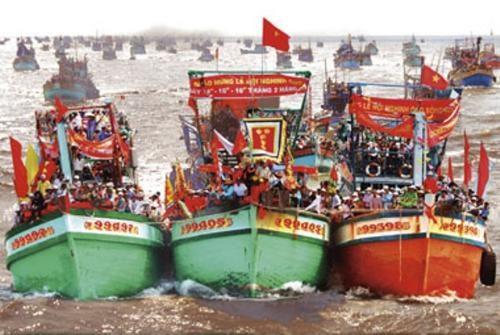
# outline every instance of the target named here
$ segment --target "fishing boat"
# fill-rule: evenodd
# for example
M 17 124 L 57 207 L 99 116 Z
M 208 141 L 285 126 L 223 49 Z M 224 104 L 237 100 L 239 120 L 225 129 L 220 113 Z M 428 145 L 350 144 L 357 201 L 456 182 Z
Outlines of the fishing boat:
M 289 69 L 293 67 L 292 62 L 292 58 L 290 53 L 284 52 L 277 52 L 276 54 L 277 58 L 276 65 L 278 68 L 287 69 Z
M 20 40 L 17 45 L 18 49 L 17 48 L 16 58 L 14 59 L 13 66 L 16 71 L 35 71 L 40 68 L 38 63 L 35 57 L 35 50 L 31 47 L 28 49 L 24 40 Z
M 167 53 L 173 54 L 177 54 L 177 49 L 173 46 L 172 46 L 167 49 Z
M 264 46 L 261 44 L 255 44 L 254 49 L 240 49 L 240 51 L 242 55 L 247 54 L 267 54 L 268 52 L 268 51 L 265 46 Z
M 217 41 L 216 42 L 218 46 L 224 46 L 224 40 L 222 39 L 217 39 Z
M 310 46 L 307 48 L 301 49 L 298 54 L 298 60 L 302 62 L 313 62 L 314 60 L 313 52 L 311 47 Z
M 81 61 L 73 58 L 62 57 L 58 62 L 59 66 L 59 73 L 46 82 L 43 87 L 44 97 L 46 101 L 54 101 L 55 97 L 57 97 L 66 102 L 81 102 L 87 99 L 95 99 L 99 97 L 99 91 L 95 86 L 88 71 L 88 61 L 86 57 Z
M 123 42 L 122 40 L 119 40 L 115 41 L 115 51 L 123 51 Z
M 378 55 L 379 50 L 374 39 L 373 41 L 367 44 L 364 49 L 364 52 L 369 54 L 372 55 Z
M 339 276 L 345 289 L 365 287 L 375 294 L 397 296 L 441 296 L 454 292 L 458 297 L 469 298 L 473 297 L 485 253 L 490 253 L 486 240 L 486 229 L 484 219 L 466 212 L 452 202 L 436 200 L 435 190 L 428 186 L 433 178 L 433 171 L 440 166 L 444 152 L 446 140 L 453 130 L 459 118 L 459 101 L 453 99 L 425 100 L 393 99 L 364 96 L 353 94 L 350 101 L 351 128 L 356 130 L 351 135 L 350 149 L 344 166 L 348 167 L 344 177 L 345 185 L 353 191 L 378 194 L 398 194 L 397 190 L 403 189 L 400 199 L 401 207 L 392 208 L 388 206 L 380 209 L 359 209 L 355 215 L 336 224 L 332 234 L 334 265 L 330 280 L 334 281 Z M 383 156 L 373 143 L 362 143 L 359 136 L 370 138 L 377 136 L 395 139 L 394 146 Z M 403 139 L 401 143 L 410 143 L 411 150 L 405 155 L 397 155 L 398 138 Z M 415 202 L 413 207 L 406 204 L 412 193 L 415 200 L 422 187 L 423 205 Z M 489 267 L 493 266 L 490 258 Z M 379 135 L 370 134 L 376 131 Z
M 102 52 L 102 56 L 103 60 L 114 60 L 117 58 L 115 48 L 114 50 L 113 45 L 105 45 L 103 48 Z
M 97 39 L 92 42 L 91 49 L 93 51 L 99 52 L 103 50 L 103 48 L 102 44 L 100 40 Z
M 253 182 L 251 194 L 239 200 L 224 198 L 214 202 L 204 196 L 204 192 L 188 192 L 182 206 L 182 217 L 172 220 L 172 249 L 176 280 L 193 280 L 216 290 L 222 290 L 241 296 L 259 297 L 266 293 L 276 291 L 289 282 L 300 282 L 317 287 L 324 285 L 327 267 L 326 255 L 329 238 L 328 218 L 290 206 L 285 191 L 276 189 L 259 193 L 255 190 L 266 188 L 265 179 L 251 178 Z M 245 168 L 250 174 L 254 164 L 261 166 L 272 161 L 276 166 L 290 163 L 284 163 L 286 146 L 291 144 L 296 135 L 302 111 L 301 107 L 294 109 L 280 107 L 279 98 L 304 95 L 304 100 L 310 76 L 309 72 L 220 72 L 190 71 L 190 105 L 196 114 L 190 123 L 183 123 L 184 137 L 191 161 L 198 162 L 192 169 L 195 174 L 217 172 L 218 159 L 224 171 L 237 171 L 234 166 L 249 160 L 253 162 Z M 175 189 L 185 190 L 181 169 L 175 168 Z M 199 194 L 204 200 L 204 206 L 192 207 L 191 194 Z M 211 109 L 207 111 L 198 106 L 197 99 L 212 99 Z M 217 143 L 233 142 L 234 146 L 217 148 Z M 225 177 L 224 185 L 229 185 L 230 179 Z M 215 85 L 200 85 L 209 81 Z M 246 126 L 240 128 L 240 122 Z
M 45 43 L 42 44 L 41 50 L 44 51 L 48 51 L 50 50 L 50 46 L 49 44 L 45 42 Z
M 156 47 L 154 48 L 158 51 L 165 51 L 167 47 L 166 41 L 163 39 L 161 39 L 156 42 Z
M 466 49 L 461 49 L 457 59 L 452 60 L 453 68 L 448 75 L 448 79 L 453 86 L 466 86 L 487 87 L 491 87 L 497 81 L 492 68 L 484 64 L 481 64 L 480 57 L 481 44 L 482 38 L 478 37 L 475 44 L 472 48 Z
M 215 57 L 211 52 L 209 49 L 203 48 L 205 49 L 202 49 L 200 57 L 198 59 L 199 61 L 204 62 L 210 62 L 214 60 L 215 58 Z
M 130 53 L 134 55 L 139 55 L 146 54 L 145 42 L 144 37 L 140 36 L 142 37 L 133 36 L 130 42 Z
M 320 48 L 324 47 L 324 42 L 320 41 L 317 41 L 316 45 L 319 49 Z
M 408 42 L 404 42 L 403 45 L 402 51 L 404 56 L 419 56 L 421 52 L 421 49 L 419 45 L 417 44 L 415 36 L 412 36 L 412 39 Z
M 163 231 L 150 219 L 144 216 L 115 210 L 106 203 L 76 198 L 70 201 L 67 194 L 52 202 L 35 217 L 20 222 L 6 233 L 6 262 L 8 270 L 12 273 L 14 290 L 18 292 L 54 292 L 65 297 L 83 300 L 112 297 L 129 297 L 159 283 L 165 264 L 161 257 L 164 249 Z M 122 186 L 126 180 L 132 180 L 135 168 L 132 157 L 132 142 L 123 140 L 118 131 L 119 125 L 115 115 L 115 107 L 110 104 L 91 106 L 82 106 L 75 108 L 58 107 L 54 117 L 57 121 L 57 139 L 53 145 L 57 162 L 43 158 L 44 173 L 49 174 L 60 169 L 68 182 L 77 185 L 78 175 L 70 163 L 72 154 L 76 151 L 94 164 L 106 164 L 114 166 L 112 176 L 114 187 Z M 70 123 L 75 121 L 75 112 L 84 119 L 96 111 L 107 116 L 113 131 L 107 139 L 97 143 L 88 140 L 70 127 Z M 45 115 L 37 119 L 38 136 L 43 137 L 43 129 L 53 130 Z M 50 147 L 41 145 L 42 157 L 49 155 Z M 16 191 L 20 190 L 21 179 L 16 181 Z M 81 182 L 88 183 L 81 173 Z M 41 182 L 47 177 L 39 175 Z M 70 143 L 73 153 L 69 153 Z M 100 183 L 93 180 L 89 183 Z M 46 141 L 40 143 L 50 144 Z M 26 196 L 18 193 L 20 197 Z
M 491 87 L 496 82 L 496 78 L 494 74 L 492 69 L 484 66 L 479 65 L 479 66 L 472 65 L 470 66 L 464 67 L 453 70 L 448 74 L 448 79 L 453 86 L 466 86 L 487 87 Z
M 336 52 L 334 56 L 334 61 L 335 67 L 348 70 L 355 70 L 360 69 L 361 64 L 360 63 L 360 59 L 357 53 L 354 49 L 352 45 L 352 40 L 349 34 L 347 42 L 342 41 L 341 45 Z
M 406 55 L 404 59 L 404 65 L 408 67 L 413 67 L 418 68 L 422 67 L 423 63 L 423 59 L 422 56 L 418 55 Z
M 245 48 L 249 49 L 251 48 L 253 44 L 253 40 L 249 38 L 245 38 L 244 40 L 243 38 L 243 43 L 245 47 Z

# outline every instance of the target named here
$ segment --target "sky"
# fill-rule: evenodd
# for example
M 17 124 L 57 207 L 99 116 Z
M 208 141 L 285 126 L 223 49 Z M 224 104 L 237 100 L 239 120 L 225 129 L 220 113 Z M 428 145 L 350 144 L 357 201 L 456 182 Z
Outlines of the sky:
M 470 34 L 487 35 L 492 29 L 495 34 L 500 34 L 500 0 L 476 0 L 471 2 L 462 0 L 341 0 L 247 0 L 120 0 L 0 0 L 0 36 L 82 34 L 86 35 L 103 34 L 131 34 L 143 31 L 154 26 L 163 26 L 186 31 L 210 31 L 229 36 L 257 36 L 261 34 L 262 17 L 266 17 L 277 26 L 292 36 L 302 36 L 321 35 L 327 36 L 344 35 L 348 33 L 370 35 L 466 35 Z

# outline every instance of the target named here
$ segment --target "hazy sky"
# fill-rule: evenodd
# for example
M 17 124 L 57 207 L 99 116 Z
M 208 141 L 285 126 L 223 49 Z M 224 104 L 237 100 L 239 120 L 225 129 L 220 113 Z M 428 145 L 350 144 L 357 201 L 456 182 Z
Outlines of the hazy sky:
M 124 0 L 118 1 L 102 0 L 0 0 L 0 35 L 57 34 L 95 34 L 96 30 L 101 34 L 132 33 L 160 25 L 186 30 L 213 30 L 225 35 L 260 35 L 262 16 L 266 17 L 291 35 L 342 35 L 349 32 L 370 35 L 406 35 L 414 33 L 418 35 L 441 35 L 488 34 L 492 30 L 500 35 L 500 0 L 476 0 L 472 1 L 458 0 L 402 0 L 398 1 L 378 0 L 300 0 L 247 0 Z

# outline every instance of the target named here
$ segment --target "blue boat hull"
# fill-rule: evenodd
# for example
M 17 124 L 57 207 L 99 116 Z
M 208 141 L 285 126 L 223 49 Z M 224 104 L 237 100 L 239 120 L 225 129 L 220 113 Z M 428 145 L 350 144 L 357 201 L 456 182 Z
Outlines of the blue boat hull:
M 484 74 L 479 74 L 481 73 L 477 74 L 474 74 L 470 76 L 466 77 L 461 80 L 461 85 L 464 86 L 474 86 L 485 87 L 489 87 L 493 86 L 494 82 L 494 77 Z
M 39 66 L 36 60 L 32 60 L 34 61 L 29 61 L 15 62 L 13 65 L 14 69 L 17 71 L 35 71 L 39 69 Z
M 340 61 L 338 66 L 341 68 L 345 69 L 354 70 L 360 69 L 360 65 L 359 61 L 355 60 L 343 60 L 345 61 Z
M 66 102 L 80 102 L 85 101 L 87 97 L 85 88 L 79 85 L 76 85 L 71 89 L 54 87 L 44 92 L 44 96 L 46 101 L 53 101 L 57 97 Z

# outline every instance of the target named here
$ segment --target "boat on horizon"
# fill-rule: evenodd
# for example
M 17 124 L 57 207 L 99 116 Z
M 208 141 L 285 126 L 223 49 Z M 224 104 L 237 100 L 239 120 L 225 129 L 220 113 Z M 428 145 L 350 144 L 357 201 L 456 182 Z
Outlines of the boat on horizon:
M 16 57 L 13 62 L 13 66 L 16 71 L 36 71 L 40 68 L 35 56 L 35 51 L 33 47 L 27 48 L 25 40 L 22 39 L 18 41 L 17 48 Z

